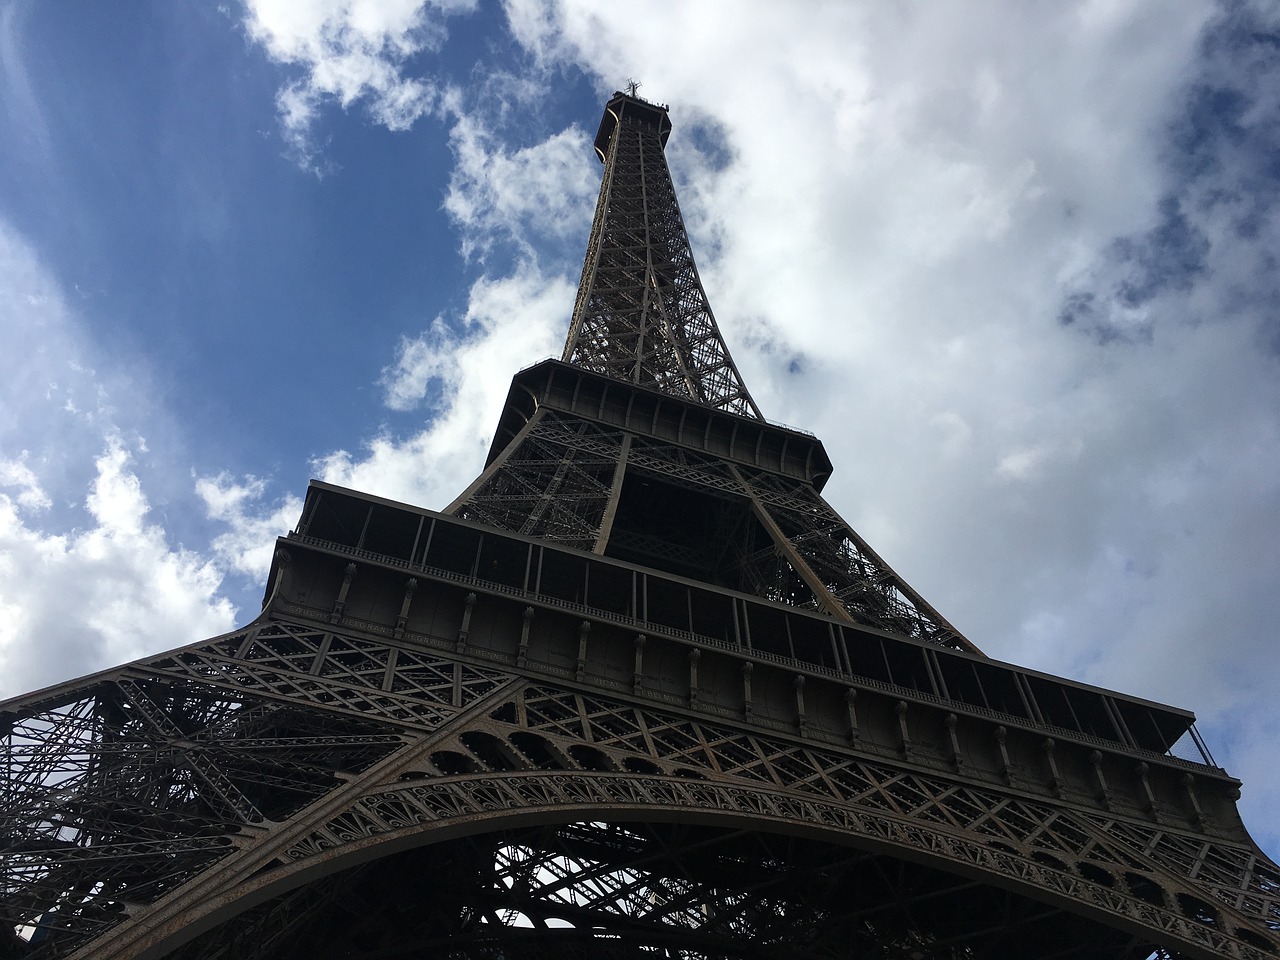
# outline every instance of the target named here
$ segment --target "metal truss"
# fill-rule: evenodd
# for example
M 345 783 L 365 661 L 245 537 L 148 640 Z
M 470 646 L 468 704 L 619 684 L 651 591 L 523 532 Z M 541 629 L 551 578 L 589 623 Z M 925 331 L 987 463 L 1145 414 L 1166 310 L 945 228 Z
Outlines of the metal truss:
M 253 628 L 5 705 L 4 923 L 34 935 L 9 947 L 12 957 L 162 956 L 212 921 L 219 926 L 176 956 L 292 957 L 340 941 L 349 956 L 1048 957 L 1224 956 L 1261 960 L 1279 941 L 1280 873 L 1248 842 L 1028 794 L 995 778 L 952 772 L 869 743 L 844 747 L 778 735 L 754 724 L 666 709 L 643 692 L 626 700 L 535 679 L 529 668 L 492 668 L 419 640 L 391 642 L 309 624 L 268 620 Z M 283 897 L 242 912 L 278 890 Z
M 571 326 L 563 359 L 624 381 L 686 397 L 725 411 L 758 418 L 761 413 L 749 394 L 721 336 L 699 278 L 665 158 L 664 146 L 670 126 L 665 109 L 620 93 L 609 102 L 601 135 L 608 138 L 607 150 L 601 150 L 605 171 Z
M 485 524 L 587 550 L 595 548 L 605 511 L 609 506 L 626 438 L 621 432 L 583 419 L 564 416 L 540 409 L 519 442 L 512 445 L 497 469 L 487 471 L 481 482 L 451 511 Z
M 887 565 L 821 496 L 810 479 L 738 464 L 636 430 L 626 431 L 544 404 L 472 487 L 449 508 L 456 515 L 518 533 L 605 554 L 633 557 L 653 566 L 675 568 L 708 579 L 790 605 L 814 608 L 859 624 L 974 653 L 978 650 Z M 637 494 L 628 493 L 628 481 L 645 487 L 644 502 L 628 511 Z M 654 513 L 665 513 L 670 520 L 665 528 Z
M 0 703 L 0 960 L 309 960 L 320 955 L 352 958 L 886 960 L 1272 960 L 1280 955 L 1280 870 L 1251 841 L 1235 808 L 1239 784 L 1219 768 L 1168 754 L 1194 720 L 1187 712 L 990 661 L 892 571 L 820 496 L 832 464 L 815 437 L 764 422 L 727 353 L 699 282 L 662 150 L 670 128 L 665 109 L 620 92 L 609 103 L 596 145 L 606 169 L 564 358 L 517 374 L 485 470 L 443 515 L 313 483 L 297 530 L 279 542 L 260 618 L 242 630 Z
M 756 958 L 948 960 L 986 956 L 1053 958 L 1148 957 L 1151 952 L 1132 938 L 1099 932 L 1080 922 L 1074 940 L 1063 941 L 1062 912 L 962 878 L 937 874 L 902 861 L 795 837 L 683 825 L 581 823 L 486 835 L 448 843 L 427 858 L 419 851 L 398 856 L 381 877 L 359 869 L 267 904 L 245 919 L 233 944 L 214 932 L 175 955 L 183 960 L 266 955 L 294 958 L 338 948 L 348 957 L 413 956 L 535 958 L 551 957 Z M 452 875 L 455 886 L 447 890 L 431 861 L 468 866 Z M 390 902 L 409 922 L 390 926 L 378 920 Z M 926 913 L 939 933 L 921 933 L 915 912 Z M 976 919 L 984 914 L 999 928 L 998 944 Z M 466 892 L 456 888 L 461 873 Z

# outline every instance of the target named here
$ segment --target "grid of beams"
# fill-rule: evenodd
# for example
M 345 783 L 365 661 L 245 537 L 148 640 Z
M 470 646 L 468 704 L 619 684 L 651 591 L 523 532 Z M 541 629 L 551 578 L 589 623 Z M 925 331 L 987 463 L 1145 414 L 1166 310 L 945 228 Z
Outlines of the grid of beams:
M 678 825 L 589 823 L 486 834 L 391 858 L 378 874 L 358 868 L 264 905 L 242 920 L 233 939 L 218 930 L 178 953 L 173 960 L 220 960 L 227 957 L 290 960 L 329 951 L 353 958 L 437 956 L 452 958 L 653 958 L 659 960 L 714 958 L 937 960 L 992 957 L 1044 960 L 1145 960 L 1153 952 L 1147 944 L 1006 891 L 887 857 L 783 835 Z M 431 865 L 450 863 L 447 884 Z M 401 921 L 393 926 L 379 921 L 390 909 Z M 921 933 L 921 918 L 928 916 L 933 932 Z
M 298 623 L 265 622 L 249 630 L 144 661 L 56 695 L 9 705 L 5 740 L 4 921 L 37 932 L 16 956 L 59 957 L 190 888 L 188 912 L 204 910 L 203 887 L 235 900 L 269 870 L 307 870 L 386 839 L 429 833 L 456 820 L 478 823 L 480 837 L 542 809 L 570 821 L 579 810 L 637 823 L 667 818 L 751 821 L 749 835 L 821 833 L 844 838 L 841 857 L 861 862 L 880 849 L 880 870 L 923 857 L 929 869 L 913 867 L 925 893 L 895 892 L 886 928 L 866 903 L 848 923 L 937 957 L 1042 955 L 1007 948 L 1026 916 L 1055 930 L 1089 928 L 1088 950 L 1064 956 L 1144 957 L 1159 944 L 1198 948 L 1185 955 L 1262 958 L 1280 922 L 1280 873 L 1249 844 L 1061 803 L 893 760 L 777 736 L 749 726 L 665 712 L 642 698 L 616 699 L 523 682 L 448 654 Z M 439 917 L 441 938 L 494 898 L 493 878 L 532 874 L 542 885 L 499 879 L 509 899 L 493 905 L 464 956 L 533 956 L 598 947 L 560 933 L 530 934 L 526 920 L 547 931 L 570 913 L 578 930 L 614 930 L 623 957 L 669 947 L 682 956 L 771 956 L 744 947 L 802 935 L 775 900 L 706 885 L 696 851 L 666 849 L 672 880 L 652 880 L 642 859 L 568 865 L 557 846 L 577 828 L 567 827 L 500 850 L 456 879 L 477 895 Z M 927 902 L 940 885 L 998 899 L 1004 912 L 964 931 L 938 923 Z M 281 943 L 303 942 L 285 913 L 244 923 L 280 924 Z M 329 881 L 318 877 L 287 903 L 321 903 Z M 1069 904 L 1115 920 L 1094 929 Z M 243 935 L 238 921 L 219 934 L 220 950 Z M 724 923 L 689 927 L 703 909 Z M 834 888 L 804 894 L 820 903 L 835 898 Z M 814 944 L 810 957 L 829 957 L 829 945 Z M 774 869 L 767 858 L 741 871 Z
M 564 359 L 614 378 L 685 397 L 727 411 L 753 417 L 761 416 L 724 344 L 697 272 L 664 154 L 664 110 L 619 93 L 609 105 L 614 122 L 593 227 Z
M 545 406 L 452 510 L 456 516 L 585 550 L 605 550 L 609 541 L 649 556 L 655 566 L 665 554 L 685 568 L 729 563 L 735 588 L 777 601 L 821 610 L 843 619 L 952 648 L 980 652 L 883 561 L 808 482 L 769 471 L 747 468 L 658 438 L 627 432 Z M 674 485 L 715 496 L 708 508 L 726 507 L 698 550 L 636 530 L 605 530 L 605 518 L 616 508 L 623 475 L 641 472 Z M 726 508 L 733 502 L 750 506 L 746 514 Z M 741 522 L 752 512 L 763 524 Z
M 0 718 L 0 923 L 28 934 L 29 944 L 12 948 L 14 956 L 60 957 L 227 857 L 267 826 L 284 820 L 404 746 L 406 729 L 435 727 L 507 679 L 496 671 L 468 668 L 423 652 L 294 624 L 275 622 L 206 642 L 109 673 L 56 694 L 8 701 Z
M 478 486 L 452 509 L 455 515 L 510 531 L 587 550 L 595 547 L 610 499 L 623 448 L 623 433 L 583 419 L 542 408 L 495 470 L 488 471 Z

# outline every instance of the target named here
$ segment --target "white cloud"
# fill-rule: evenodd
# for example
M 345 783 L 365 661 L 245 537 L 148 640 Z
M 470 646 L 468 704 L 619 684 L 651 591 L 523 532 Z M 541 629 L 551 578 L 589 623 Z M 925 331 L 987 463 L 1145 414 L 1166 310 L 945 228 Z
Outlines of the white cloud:
M 209 560 L 192 551 L 170 544 L 161 526 L 148 520 L 149 506 L 137 476 L 130 470 L 130 453 L 121 440 L 112 439 L 95 462 L 96 475 L 84 506 L 93 525 L 57 535 L 32 528 L 21 518 L 16 501 L 0 492 L 0 678 L 0 698 L 64 679 L 69 672 L 87 672 L 231 630 L 235 611 L 229 600 L 218 594 L 222 574 Z
M 457 162 L 443 206 L 463 232 L 463 255 L 482 254 L 498 241 L 516 242 L 525 257 L 531 256 L 536 244 L 584 235 L 591 216 L 591 204 L 599 186 L 599 172 L 590 164 L 591 144 L 584 132 L 575 126 L 532 146 L 510 151 L 500 143 L 495 144 L 479 118 L 464 114 L 459 116 L 450 136 Z
M 314 465 L 323 480 L 438 509 L 452 501 L 480 471 L 513 373 L 532 362 L 560 353 L 573 305 L 577 264 L 571 260 L 544 263 L 536 252 L 563 242 L 574 231 L 584 236 L 599 183 L 588 140 L 577 126 L 553 135 L 539 143 L 516 150 L 505 145 L 455 101 L 456 121 L 450 137 L 456 160 L 444 206 L 462 232 L 464 254 L 482 256 L 500 243 L 513 267 L 504 275 L 484 274 L 472 284 L 465 314 L 456 321 L 439 316 L 418 336 L 401 338 L 394 362 L 382 371 L 383 402 L 395 412 L 425 407 L 429 420 L 424 429 L 402 440 L 384 431 L 359 454 L 340 449 L 318 458 Z M 525 97 L 529 93 L 517 84 L 513 96 Z
M 340 449 L 321 458 L 314 465 L 323 480 L 388 497 L 440 509 L 455 498 L 480 470 L 513 373 L 531 362 L 559 352 L 573 298 L 573 287 L 566 277 L 543 276 L 526 264 L 513 275 L 495 280 L 482 278 L 473 285 L 460 333 L 439 322 L 415 339 L 402 341 L 396 365 L 383 372 L 388 404 L 404 410 L 426 397 L 430 384 L 438 384 L 438 395 L 428 427 L 403 441 L 386 434 L 376 437 L 359 456 Z
M 40 485 L 38 479 L 25 462 L 28 455 L 27 451 L 23 451 L 20 460 L 0 460 L 0 489 L 14 489 L 18 491 L 14 500 L 19 508 L 29 512 L 34 512 L 48 509 L 52 502 Z
M 449 15 L 473 11 L 476 0 L 276 0 L 246 0 L 245 26 L 250 38 L 261 45 L 273 61 L 301 70 L 303 75 L 282 87 L 276 101 L 287 142 L 303 165 L 318 171 L 324 167 L 312 139 L 312 128 L 324 104 L 335 103 L 344 110 L 363 102 L 372 120 L 394 131 L 404 130 L 436 107 L 441 92 L 433 80 L 413 75 L 410 64 L 416 58 L 439 49 L 446 36 L 444 21 Z
M 1000 456 L 995 468 L 996 475 L 1002 479 L 1014 481 L 1039 480 L 1048 469 L 1061 469 L 1066 461 L 1078 456 L 1084 451 L 1085 443 L 1078 437 L 1037 443 L 1015 449 Z
M 428 330 L 414 339 L 402 336 L 394 366 L 384 368 L 382 382 L 385 390 L 384 401 L 389 408 L 399 411 L 413 410 L 425 400 L 430 385 L 434 382 L 442 382 L 454 370 L 453 353 L 458 344 L 458 339 L 441 316 L 437 317 Z
M 22 360 L 8 364 L 0 384 L 0 698 L 230 630 L 236 607 L 221 591 L 223 573 L 210 557 L 176 543 L 153 511 L 136 458 L 148 449 L 141 428 L 168 441 L 174 430 L 147 385 L 144 359 L 121 361 L 93 343 L 56 280 L 21 235 L 0 220 L 0 336 L 8 356 Z M 150 470 L 148 482 L 166 498 L 183 484 L 161 470 Z M 165 442 L 166 457 L 179 446 Z
M 207 517 L 230 527 L 213 539 L 211 546 L 216 557 L 223 567 L 241 573 L 260 583 L 265 581 L 273 558 L 276 539 L 295 526 L 302 509 L 302 499 L 290 493 L 264 509 L 261 502 L 267 490 L 267 483 L 263 479 L 250 476 L 237 479 L 224 472 L 215 476 L 198 478 L 195 485 L 196 494 L 204 503 Z

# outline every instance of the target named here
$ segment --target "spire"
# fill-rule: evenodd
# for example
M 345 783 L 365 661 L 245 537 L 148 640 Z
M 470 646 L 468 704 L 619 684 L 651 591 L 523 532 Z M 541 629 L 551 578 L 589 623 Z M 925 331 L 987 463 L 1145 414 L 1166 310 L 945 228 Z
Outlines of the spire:
M 666 106 L 652 103 L 633 95 L 638 84 L 631 83 L 631 93 L 617 92 L 608 103 L 594 144 L 605 168 L 571 326 L 563 355 L 563 360 L 618 379 L 686 398 L 717 409 L 754 418 L 761 417 L 721 337 L 695 265 L 663 149 L 671 130 Z

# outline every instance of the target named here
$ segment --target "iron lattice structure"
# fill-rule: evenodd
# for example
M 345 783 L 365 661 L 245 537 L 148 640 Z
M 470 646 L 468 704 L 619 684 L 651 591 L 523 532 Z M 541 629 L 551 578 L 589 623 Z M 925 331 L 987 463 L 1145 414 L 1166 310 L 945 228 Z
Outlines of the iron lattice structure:
M 664 108 L 630 97 L 609 103 L 594 145 L 605 169 L 572 322 L 562 359 L 620 380 L 687 397 L 715 408 L 757 418 L 761 416 L 725 346 L 698 275 L 663 150 L 672 126 Z
M 1174 742 L 1195 737 L 1189 712 L 997 662 L 982 655 L 871 551 L 820 495 L 831 464 L 815 437 L 763 421 L 724 348 L 693 265 L 662 151 L 669 128 L 666 109 L 620 93 L 609 102 L 597 143 L 606 170 L 566 355 L 517 374 L 483 474 L 443 514 L 313 482 L 297 529 L 280 540 L 260 617 L 241 630 L 0 704 L 0 958 L 587 958 L 1232 958 L 1260 960 L 1280 953 L 1280 870 L 1253 844 L 1236 811 L 1239 783 L 1215 765 L 1172 756 Z

